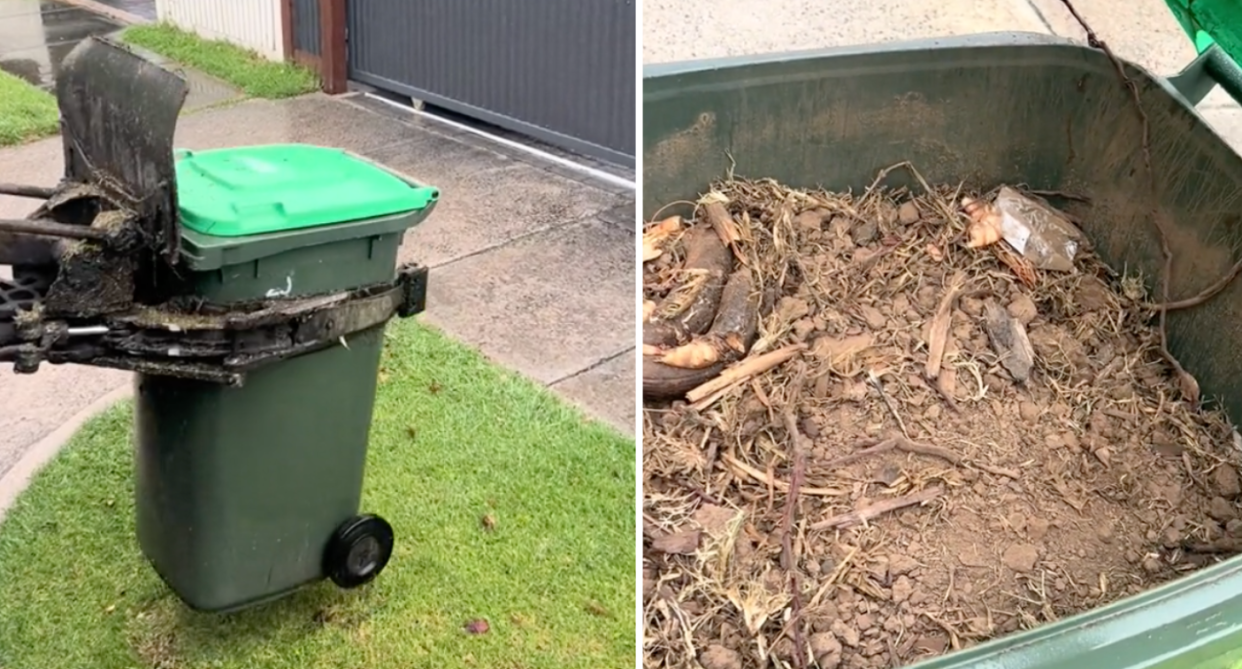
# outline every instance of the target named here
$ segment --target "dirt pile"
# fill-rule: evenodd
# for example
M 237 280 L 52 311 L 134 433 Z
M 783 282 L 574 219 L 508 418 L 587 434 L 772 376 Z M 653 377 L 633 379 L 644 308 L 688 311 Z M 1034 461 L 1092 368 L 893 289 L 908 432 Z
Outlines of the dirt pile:
M 1068 272 L 1038 270 L 1003 242 L 968 249 L 970 219 L 958 206 L 964 195 L 988 202 L 995 196 L 924 185 L 917 193 L 873 187 L 861 196 L 792 190 L 773 181 L 715 183 L 690 222 L 669 221 L 646 241 L 644 363 L 644 549 L 645 666 L 719 669 L 768 666 L 897 667 L 1103 605 L 1211 563 L 1242 531 L 1237 435 L 1221 413 L 1198 407 L 1161 353 L 1157 319 L 1142 279 L 1117 275 L 1084 247 Z

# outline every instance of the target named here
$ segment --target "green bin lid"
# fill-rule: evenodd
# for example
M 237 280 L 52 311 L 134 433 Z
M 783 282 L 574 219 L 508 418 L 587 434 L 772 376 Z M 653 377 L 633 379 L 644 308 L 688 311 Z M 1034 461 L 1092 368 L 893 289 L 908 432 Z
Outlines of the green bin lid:
M 339 149 L 296 144 L 283 144 L 200 151 L 178 151 L 176 169 L 181 222 L 187 229 L 218 237 L 239 237 L 275 233 L 368 219 L 424 209 L 440 196 L 436 188 L 414 185 L 388 171 Z
M 1242 3 L 1237 0 L 1164 0 L 1186 33 L 1192 40 L 1198 53 L 1202 54 L 1215 43 L 1237 64 L 1242 56 Z

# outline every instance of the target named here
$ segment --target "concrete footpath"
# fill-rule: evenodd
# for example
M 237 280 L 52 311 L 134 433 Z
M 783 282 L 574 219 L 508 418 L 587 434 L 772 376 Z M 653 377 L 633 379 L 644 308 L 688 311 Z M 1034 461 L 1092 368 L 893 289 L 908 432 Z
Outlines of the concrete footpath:
M 545 385 L 625 433 L 633 435 L 635 373 L 634 192 L 623 183 L 634 174 L 619 173 L 619 179 L 582 173 L 443 123 L 355 95 L 342 98 L 312 95 L 285 101 L 253 100 L 184 115 L 178 128 L 177 147 L 201 149 L 252 144 L 298 142 L 345 148 L 440 189 L 444 194 L 434 214 L 405 238 L 401 261 L 418 261 L 432 267 L 427 313 L 420 317 L 497 362 Z M 47 366 L 34 376 L 15 376 L 5 365 L 0 376 L 0 512 L 83 419 L 128 393 L 129 374 L 78 366 Z M 54 185 L 61 174 L 61 140 L 55 138 L 0 151 L 0 181 Z M 0 196 L 0 218 L 24 216 L 34 203 Z

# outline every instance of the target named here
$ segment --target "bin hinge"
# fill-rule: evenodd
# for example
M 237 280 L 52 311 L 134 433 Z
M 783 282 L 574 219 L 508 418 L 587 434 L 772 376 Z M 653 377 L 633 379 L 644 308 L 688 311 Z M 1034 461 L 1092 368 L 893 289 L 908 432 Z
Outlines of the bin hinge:
M 407 265 L 399 269 L 398 276 L 398 284 L 401 288 L 403 297 L 402 302 L 397 311 L 397 316 L 401 318 L 407 318 L 423 312 L 426 308 L 427 290 L 429 271 L 427 267 L 419 265 Z

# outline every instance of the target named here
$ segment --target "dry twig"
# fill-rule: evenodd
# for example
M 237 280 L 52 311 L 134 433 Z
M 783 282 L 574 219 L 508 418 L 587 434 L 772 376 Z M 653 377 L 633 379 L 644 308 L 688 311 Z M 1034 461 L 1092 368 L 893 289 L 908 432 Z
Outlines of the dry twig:
M 822 521 L 812 524 L 808 529 L 817 530 L 843 528 L 866 523 L 870 520 L 884 514 L 907 507 L 925 503 L 943 494 L 943 488 L 937 487 L 930 487 L 917 492 L 879 501 L 864 507 L 842 514 L 836 515 Z
M 1169 234 L 1162 221 L 1162 217 L 1155 199 L 1160 191 L 1157 175 L 1153 168 L 1151 159 L 1149 118 L 1142 104 L 1137 84 L 1125 72 L 1123 64 L 1104 41 L 1100 40 L 1094 31 L 1079 13 L 1070 0 L 1060 0 L 1086 34 L 1088 45 L 1103 52 L 1110 61 L 1123 86 L 1128 90 L 1141 123 L 1141 146 L 1145 168 L 1150 180 L 1149 193 L 1153 199 L 1150 213 L 1158 235 L 1164 262 L 1161 284 L 1161 304 L 1170 304 L 1169 294 L 1173 264 L 1173 254 L 1169 239 Z M 1159 347 L 1161 355 L 1176 373 L 1182 393 L 1191 404 L 1199 404 L 1200 392 L 1197 381 L 1184 368 L 1168 349 L 1167 314 L 1169 310 L 1167 306 L 1159 310 Z M 1195 304 L 1208 300 L 1209 296 Z M 1235 277 L 1237 271 L 1230 271 Z
M 793 663 L 795 669 L 805 669 L 805 646 L 800 622 L 801 612 L 801 587 L 793 547 L 794 522 L 798 503 L 798 496 L 805 469 L 805 438 L 798 429 L 796 419 L 792 410 L 787 408 L 784 414 L 785 427 L 788 434 L 792 470 L 784 515 L 782 545 L 782 566 L 786 571 L 790 580 L 791 600 L 791 618 L 789 623 L 793 631 L 792 638 L 794 646 Z
M 1242 259 L 1233 265 L 1229 271 L 1216 282 L 1194 295 L 1186 298 L 1158 304 L 1144 303 L 1145 307 L 1152 310 L 1169 311 L 1191 308 L 1206 303 L 1230 285 L 1232 281 L 1242 273 Z
M 885 390 L 883 385 L 879 378 L 869 372 L 867 376 L 867 382 L 880 396 L 887 409 L 897 424 L 901 432 L 908 441 L 910 437 L 908 430 L 897 408 Z
M 1222 537 L 1210 542 L 1183 542 L 1182 549 L 1190 553 L 1203 554 L 1222 554 L 1231 555 L 1242 553 L 1242 539 L 1231 537 Z
M 833 459 L 819 465 L 824 468 L 839 468 L 870 456 L 894 450 L 940 458 L 958 466 L 973 466 L 984 471 L 1017 480 L 1020 474 L 1013 470 L 984 463 L 967 463 L 961 455 L 944 447 L 914 441 L 904 437 L 895 437 L 874 444 L 853 453 Z
M 928 348 L 928 355 L 925 367 L 925 376 L 930 380 L 934 380 L 938 377 L 946 347 L 952 311 L 957 302 L 964 280 L 963 276 L 960 272 L 954 274 L 947 286 L 935 314 L 928 327 L 926 337 Z
M 806 349 L 806 344 L 793 344 L 777 350 L 756 356 L 749 357 L 727 368 L 717 377 L 687 392 L 685 397 L 692 402 L 694 407 L 701 410 L 715 401 L 724 392 L 745 382 L 787 361 Z
M 766 486 L 771 490 L 786 492 L 790 489 L 790 484 L 762 472 L 750 465 L 740 460 L 730 453 L 725 453 L 720 456 L 727 466 L 733 470 L 735 474 L 740 474 Z M 816 488 L 800 487 L 800 494 L 813 496 L 836 497 L 848 495 L 848 491 L 828 488 Z

